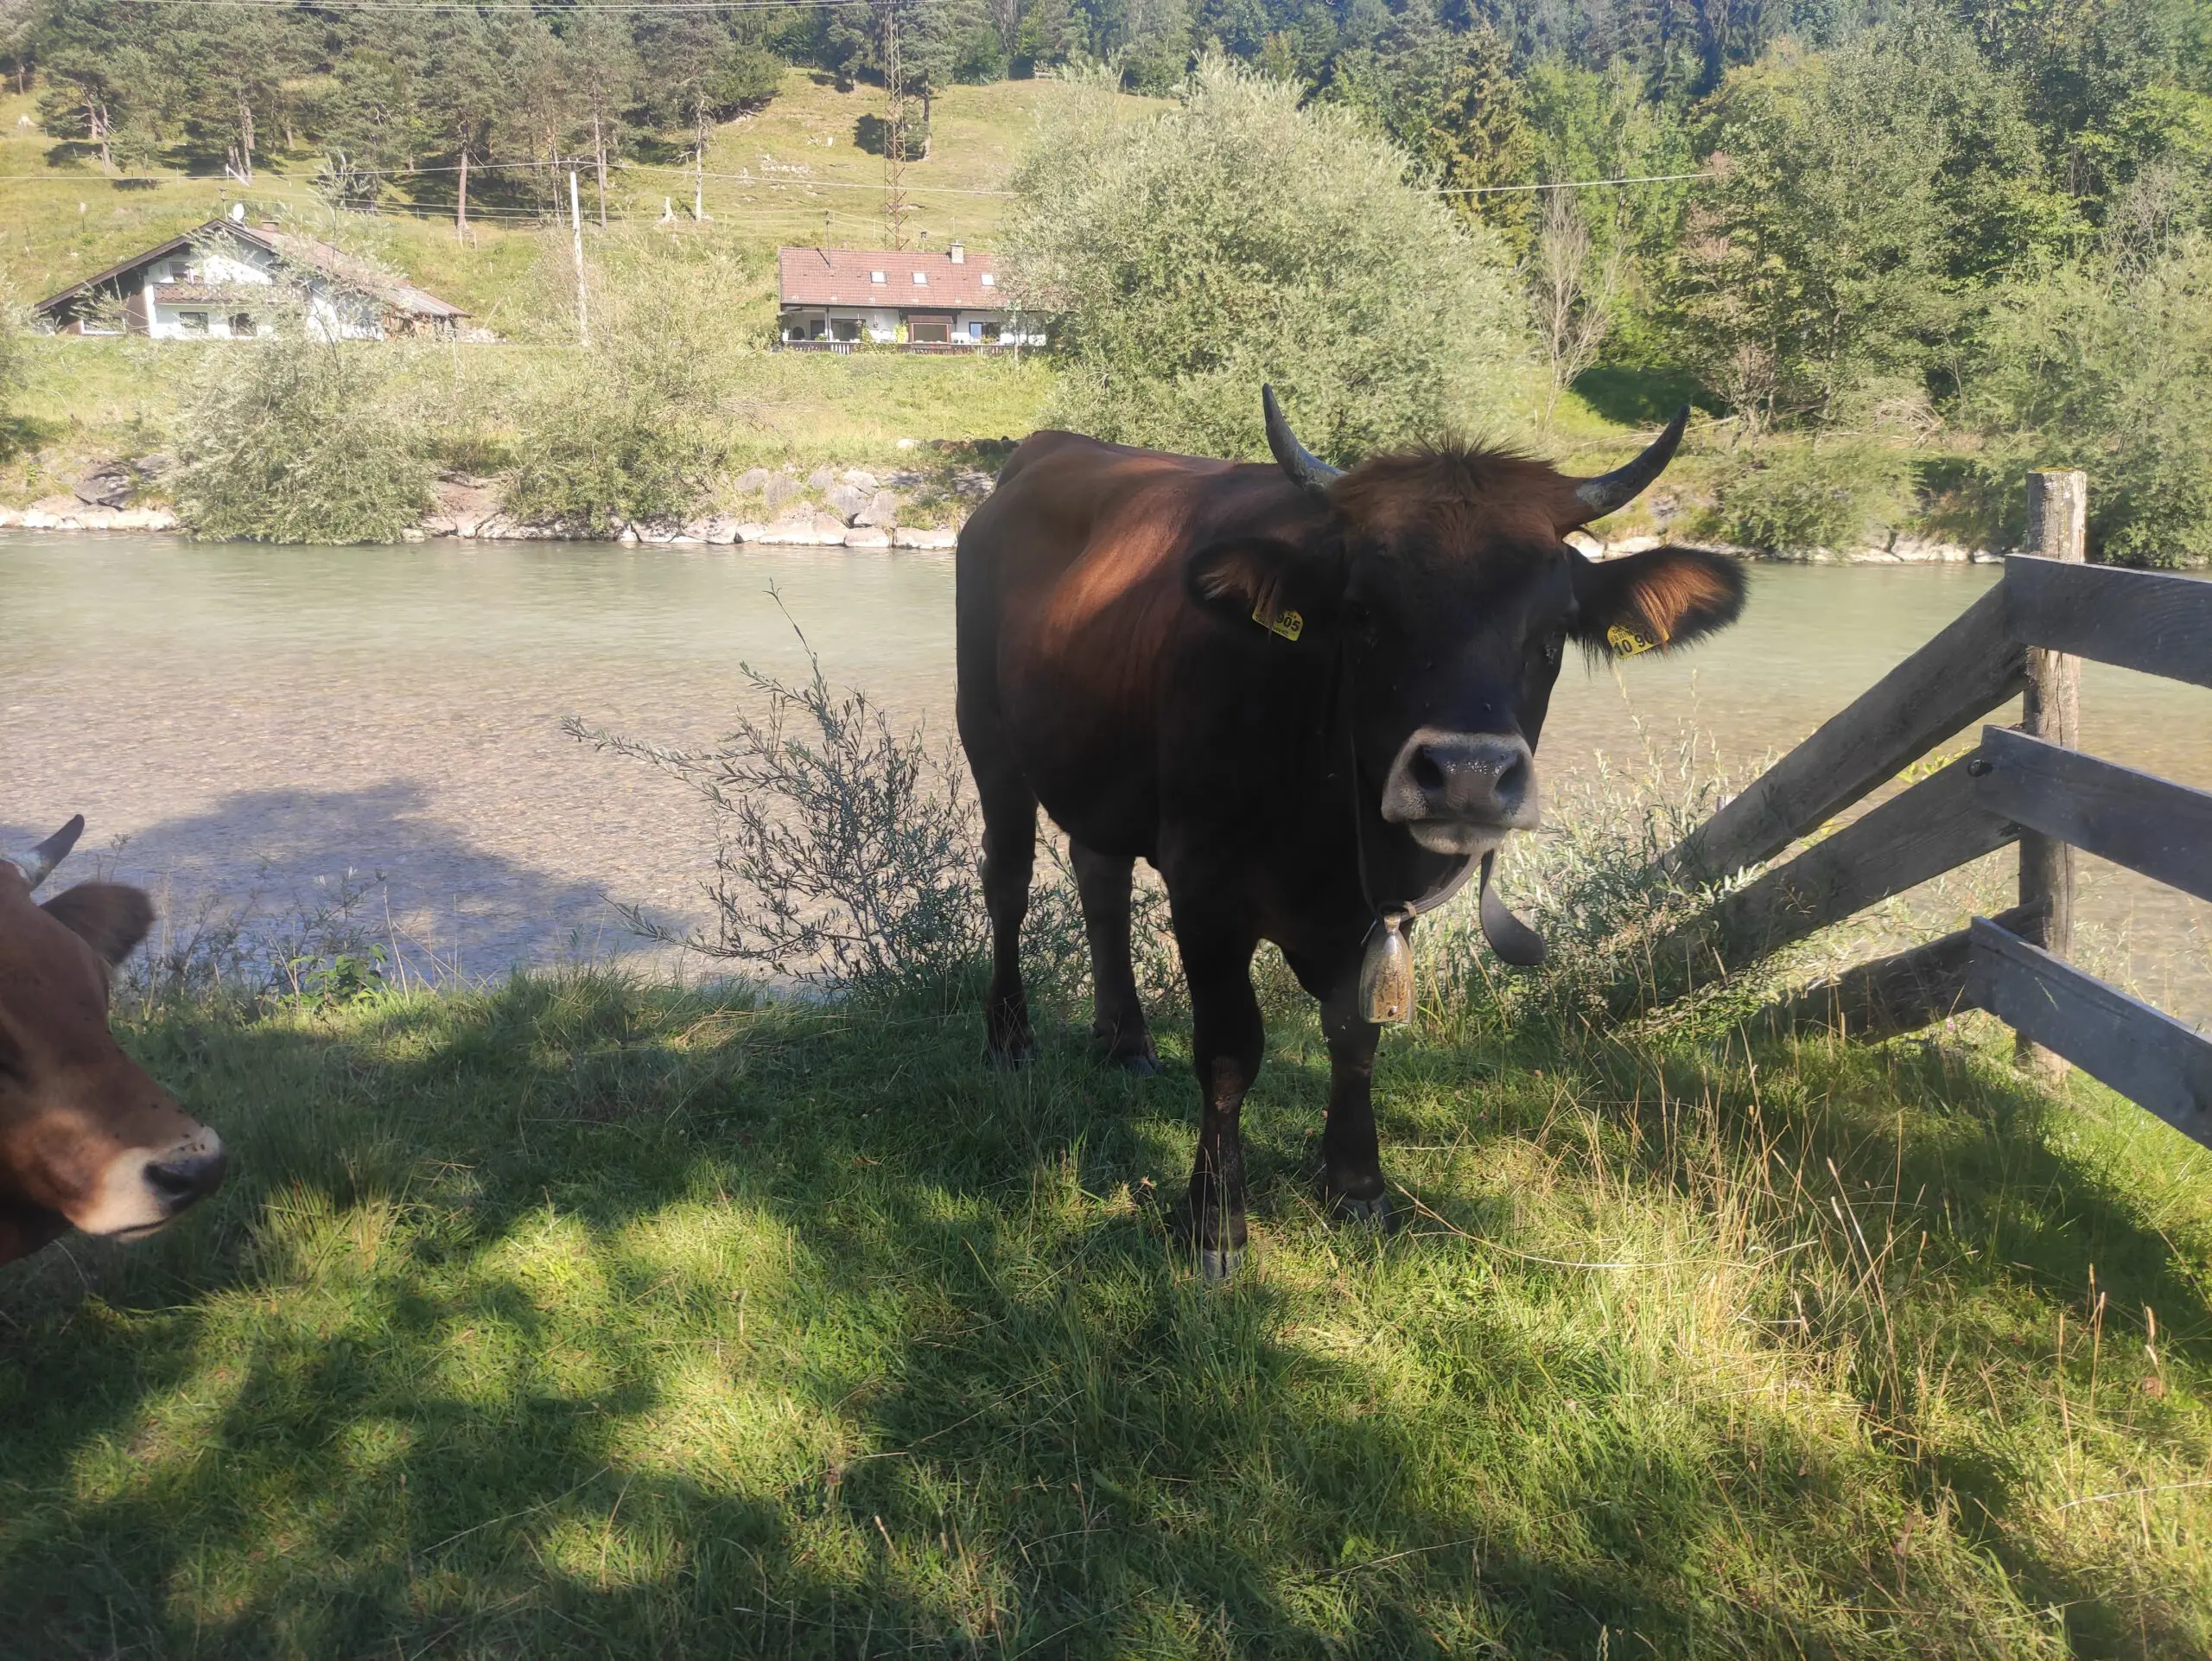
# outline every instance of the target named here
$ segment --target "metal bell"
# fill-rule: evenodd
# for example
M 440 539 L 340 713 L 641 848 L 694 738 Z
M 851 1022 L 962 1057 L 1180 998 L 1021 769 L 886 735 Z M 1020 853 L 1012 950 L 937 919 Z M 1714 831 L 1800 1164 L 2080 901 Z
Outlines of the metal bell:
M 1414 913 L 1405 908 L 1380 916 L 1367 942 L 1358 982 L 1359 1002 L 1364 1020 L 1376 1024 L 1401 1024 L 1411 1019 L 1414 1000 L 1413 960 L 1408 940 L 1402 931 Z

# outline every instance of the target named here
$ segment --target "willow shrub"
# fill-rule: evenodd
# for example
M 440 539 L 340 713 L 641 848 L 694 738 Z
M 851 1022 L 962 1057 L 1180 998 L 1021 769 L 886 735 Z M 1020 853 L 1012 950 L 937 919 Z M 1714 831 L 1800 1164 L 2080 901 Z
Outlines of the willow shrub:
M 431 502 L 431 470 L 398 411 L 398 352 L 387 342 L 331 342 L 293 324 L 255 342 L 237 342 L 211 353 L 181 412 L 179 464 L 171 485 L 181 521 L 203 538 L 299 544 L 352 544 L 393 541 L 418 521 Z
M 1027 313 L 1050 317 L 1062 374 L 1046 419 L 1108 439 L 1211 455 L 1265 455 L 1258 387 L 1272 380 L 1306 443 L 1337 461 L 1500 418 L 1528 357 L 1527 323 L 1508 259 L 1491 232 L 1467 225 L 1410 181 L 1411 158 L 1339 107 L 1300 108 L 1299 91 L 1217 57 L 1203 61 L 1175 108 L 1138 121 L 1121 118 L 1103 84 L 1065 101 L 1019 166 L 1007 238 L 1012 296 Z
M 1905 453 L 1875 442 L 1834 439 L 1815 443 L 1772 443 L 1744 452 L 1723 468 L 1714 480 L 1716 503 L 1699 517 L 1700 531 L 1739 546 L 1792 554 L 1819 550 L 1840 551 L 1882 542 L 1911 510 L 1913 478 L 1910 460 Z
M 703 239 L 661 232 L 611 232 L 594 244 L 586 273 L 590 339 L 568 349 L 524 404 L 504 501 L 514 516 L 604 534 L 628 525 L 681 520 L 702 506 L 728 453 L 731 410 L 724 388 L 738 381 L 753 347 L 731 325 L 731 294 L 742 290 L 747 273 L 737 257 Z M 548 316 L 573 316 L 575 277 L 565 247 L 548 245 L 538 283 Z
M 2200 392 L 2212 377 L 2212 242 L 2196 239 L 2131 270 L 2101 261 L 2056 270 L 2005 290 L 1986 322 L 1967 402 L 1993 439 L 1993 460 L 2012 492 L 2024 467 L 2076 466 L 2090 474 L 2090 535 L 2095 555 L 2112 563 L 2146 566 L 2201 566 L 2212 561 L 2212 404 Z

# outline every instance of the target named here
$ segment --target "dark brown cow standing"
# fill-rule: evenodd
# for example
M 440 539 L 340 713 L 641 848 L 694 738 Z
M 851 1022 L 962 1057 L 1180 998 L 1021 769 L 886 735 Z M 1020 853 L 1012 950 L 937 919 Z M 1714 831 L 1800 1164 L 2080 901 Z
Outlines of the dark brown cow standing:
M 22 862 L 0 857 L 0 1265 L 29 1254 L 70 1229 L 129 1239 L 148 1235 L 220 1184 L 226 1161 L 222 1142 L 213 1131 L 194 1122 L 118 1045 L 108 1026 L 110 973 L 144 937 L 153 918 L 151 904 L 137 888 L 101 882 L 78 884 L 41 907 L 31 894 L 83 828 L 80 817 Z
M 1381 456 L 1339 475 L 1300 447 L 1268 393 L 1265 400 L 1274 467 L 1167 455 L 1046 430 L 1023 442 L 958 539 L 958 722 L 985 816 L 983 889 L 995 936 L 988 1042 L 994 1059 L 1020 1061 L 1033 1048 L 1018 956 L 1040 803 L 1069 837 L 1095 972 L 1096 1034 L 1110 1060 L 1145 1071 L 1158 1067 L 1135 986 L 1129 950 L 1132 862 L 1145 857 L 1163 876 L 1192 1001 L 1194 1065 L 1205 1100 L 1186 1221 L 1207 1273 L 1229 1273 L 1246 1238 L 1238 1110 L 1260 1067 L 1264 1034 L 1248 970 L 1258 940 L 1272 939 L 1322 1010 L 1332 1072 L 1319 1187 L 1332 1216 L 1386 1225 L 1390 1219 L 1370 1095 L 1378 1030 L 1358 992 L 1362 961 L 1379 916 L 1436 894 L 1516 830 L 1536 824 L 1534 749 L 1567 642 L 1602 655 L 1679 646 L 1735 619 L 1745 591 L 1738 565 L 1707 551 L 1665 547 L 1598 564 L 1562 542 L 1563 533 L 1624 505 L 1658 475 L 1680 439 L 1687 409 L 1636 462 L 1598 479 L 1577 480 L 1515 455 L 1455 448 Z M 1485 931 L 1510 956 L 1537 944 L 1486 894 Z

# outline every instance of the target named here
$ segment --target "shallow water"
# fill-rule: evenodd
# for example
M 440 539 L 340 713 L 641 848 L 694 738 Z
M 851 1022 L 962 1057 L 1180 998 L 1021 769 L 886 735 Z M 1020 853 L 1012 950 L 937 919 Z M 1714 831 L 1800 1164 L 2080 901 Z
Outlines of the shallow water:
M 490 974 L 517 963 L 635 950 L 610 899 L 686 922 L 701 917 L 704 818 L 681 786 L 638 764 L 588 751 L 557 732 L 564 714 L 679 746 L 712 741 L 749 697 L 741 662 L 789 678 L 805 670 L 793 622 L 804 629 L 834 683 L 860 684 L 890 710 L 950 734 L 952 562 L 946 557 L 793 550 L 434 544 L 366 550 L 272 549 L 138 538 L 0 532 L 0 830 L 12 845 L 81 811 L 111 869 L 158 892 L 172 926 L 242 902 L 277 919 L 326 904 L 348 869 L 370 877 L 369 920 L 416 970 Z M 1954 617 L 1997 578 L 1995 567 L 1763 567 L 1744 623 L 1694 654 L 1564 675 L 1540 754 L 1554 793 L 1599 773 L 1672 775 L 1693 733 L 1701 766 L 1748 777 L 1762 756 L 1786 749 Z M 2103 961 L 2177 1012 L 2212 1017 L 2212 910 L 2091 863 L 2082 908 Z M 2088 665 L 2082 699 L 2085 747 L 2186 782 L 2212 786 L 2212 692 Z

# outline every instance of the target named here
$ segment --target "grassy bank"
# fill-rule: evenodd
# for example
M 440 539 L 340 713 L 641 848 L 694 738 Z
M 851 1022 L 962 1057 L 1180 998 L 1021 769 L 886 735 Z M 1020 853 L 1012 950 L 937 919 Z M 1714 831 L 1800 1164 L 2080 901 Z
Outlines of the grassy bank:
M 1032 1070 L 989 1072 L 965 996 L 806 1009 L 583 976 L 264 1015 L 158 1009 L 129 1021 L 131 1047 L 232 1139 L 233 1184 L 170 1235 L 130 1253 L 73 1244 L 0 1277 L 0 1599 L 22 1653 L 804 1655 L 2181 1655 L 2212 1645 L 2212 1159 L 2094 1086 L 2046 1099 L 1973 1033 L 1882 1049 L 1581 1041 L 1456 1018 L 1386 1044 L 1381 1102 L 1389 1167 L 1421 1207 L 1412 1228 L 1386 1243 L 1330 1231 L 1306 1197 L 1327 1063 L 1311 1018 L 1283 1002 L 1249 1123 L 1256 1250 L 1242 1280 L 1217 1289 L 1178 1260 L 1147 1199 L 1180 1187 L 1194 1130 L 1185 1028 L 1167 1023 L 1168 1077 L 1141 1083 L 1095 1071 L 1065 1009 Z

